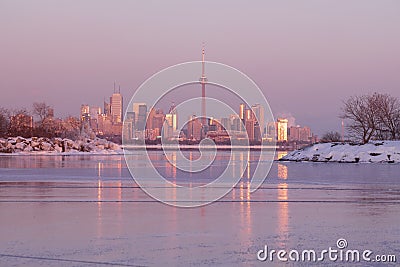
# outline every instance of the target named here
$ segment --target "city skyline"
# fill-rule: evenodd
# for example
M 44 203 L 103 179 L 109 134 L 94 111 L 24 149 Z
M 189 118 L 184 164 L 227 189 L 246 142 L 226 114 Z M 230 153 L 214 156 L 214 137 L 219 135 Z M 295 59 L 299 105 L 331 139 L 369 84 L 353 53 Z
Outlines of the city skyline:
M 123 115 L 123 98 L 120 85 L 117 92 L 114 81 L 114 91 L 108 104 L 105 100 L 103 111 L 97 106 L 81 105 L 80 117 L 84 128 L 90 129 L 98 136 L 110 136 L 121 135 L 125 141 L 144 140 L 154 141 L 167 140 L 186 140 L 199 141 L 205 138 L 210 138 L 219 143 L 229 143 L 233 140 L 248 139 L 251 143 L 264 141 L 273 142 L 289 142 L 289 134 L 292 125 L 288 124 L 288 119 L 278 119 L 276 123 L 274 118 L 267 116 L 270 120 L 265 120 L 265 110 L 270 108 L 268 103 L 260 104 L 240 103 L 238 111 L 232 114 L 227 112 L 234 112 L 234 104 L 231 98 L 230 102 L 226 90 L 222 101 L 232 109 L 223 111 L 220 101 L 217 105 L 217 109 L 212 109 L 219 114 L 206 113 L 207 100 L 210 96 L 206 92 L 206 84 L 213 86 L 213 82 L 209 83 L 206 74 L 205 48 L 204 43 L 201 52 L 201 76 L 199 80 L 201 87 L 201 103 L 200 114 L 194 109 L 195 105 L 189 105 L 189 110 L 185 110 L 185 115 L 188 119 L 178 124 L 178 106 L 184 107 L 187 99 L 180 99 L 182 93 L 172 93 L 174 100 L 169 108 L 168 113 L 164 113 L 158 103 L 173 91 L 161 95 L 157 102 L 148 107 L 146 102 L 135 102 L 131 100 Z M 317 141 L 309 127 L 305 127 L 307 134 L 292 136 L 290 141 L 300 141 L 309 143 Z M 234 97 L 243 100 L 243 95 L 236 96 L 232 91 Z M 176 106 L 175 99 L 183 101 Z M 215 72 L 214 76 L 221 76 L 221 72 Z M 234 83 L 234 86 L 245 86 L 238 83 Z M 159 86 L 168 86 L 163 82 Z M 182 95 L 188 96 L 188 90 Z M 279 121 L 285 121 L 284 125 Z
M 80 111 L 80 119 L 84 128 L 88 129 L 98 136 L 107 137 L 124 136 L 125 143 L 137 140 L 146 140 L 152 142 L 178 140 L 182 141 L 189 140 L 197 142 L 207 137 L 221 144 L 237 140 L 248 139 L 251 143 L 264 141 L 269 142 L 281 142 L 298 143 L 304 145 L 318 141 L 318 136 L 314 135 L 309 126 L 291 125 L 286 117 L 281 117 L 271 121 L 265 120 L 264 115 L 265 107 L 257 103 L 249 106 L 242 102 L 238 107 L 236 113 L 232 114 L 225 113 L 223 117 L 214 116 L 214 114 L 207 114 L 207 120 L 204 116 L 205 104 L 202 100 L 200 113 L 185 113 L 184 118 L 179 119 L 177 107 L 173 101 L 165 114 L 164 109 L 154 106 L 149 106 L 144 102 L 133 102 L 130 106 L 132 110 L 127 110 L 124 116 L 122 112 L 122 101 L 123 97 L 120 92 L 120 87 L 117 92 L 114 85 L 114 90 L 109 103 L 105 101 L 103 109 L 98 106 L 82 104 Z M 202 97 L 206 95 L 202 89 Z M 200 83 L 203 89 L 205 83 Z M 202 70 L 204 75 L 204 64 Z
M 150 3 L 121 2 L 121 6 L 105 2 L 60 2 L 56 4 L 45 1 L 30 2 L 2 1 L 0 11 L 2 42 L 0 56 L 5 64 L 0 65 L 0 87 L 3 91 L 0 106 L 7 108 L 18 107 L 30 107 L 33 102 L 44 101 L 55 108 L 55 117 L 78 116 L 81 103 L 101 103 L 112 87 L 113 80 L 121 84 L 121 92 L 125 97 L 124 106 L 142 82 L 161 69 L 181 62 L 198 60 L 198 52 L 203 41 L 207 48 L 207 59 L 234 66 L 247 74 L 257 83 L 267 97 L 275 117 L 285 114 L 295 114 L 297 122 L 302 125 L 312 125 L 318 135 L 331 130 L 340 131 L 341 121 L 338 117 L 342 101 L 352 95 L 378 91 L 400 97 L 398 73 L 400 58 L 400 40 L 398 11 L 400 6 L 399 2 L 350 1 L 345 4 L 335 1 L 320 2 L 310 1 L 305 3 L 267 2 L 254 5 L 242 4 L 233 5 L 224 1 L 217 3 L 205 1 L 203 5 L 193 6 L 176 2 L 160 3 L 156 11 Z M 197 19 L 196 13 L 208 13 L 207 20 Z M 145 17 L 146 12 L 151 10 L 153 15 Z

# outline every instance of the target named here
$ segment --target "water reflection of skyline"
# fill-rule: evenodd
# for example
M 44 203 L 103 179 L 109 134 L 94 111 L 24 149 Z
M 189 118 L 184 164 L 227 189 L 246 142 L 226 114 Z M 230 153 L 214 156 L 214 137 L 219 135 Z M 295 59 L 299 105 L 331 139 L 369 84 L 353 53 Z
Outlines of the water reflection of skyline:
M 96 197 L 97 201 L 95 201 L 97 208 L 92 211 L 94 216 L 97 209 L 97 236 L 104 237 L 107 233 L 106 226 L 110 223 L 104 220 L 106 212 L 112 211 L 114 215 L 113 225 L 116 227 L 115 231 L 119 231 L 119 226 L 122 222 L 124 216 L 122 202 L 125 199 L 139 200 L 143 198 L 144 194 L 139 190 L 134 190 L 126 189 L 123 193 L 123 181 L 121 178 L 126 167 L 123 157 L 116 157 L 109 161 L 107 157 L 93 157 L 90 163 L 93 170 L 90 178 L 94 182 L 97 193 L 91 195 Z M 254 205 L 250 191 L 250 184 L 253 172 L 257 162 L 251 152 L 244 151 L 240 153 L 233 153 L 232 163 L 232 178 L 236 175 L 243 174 L 243 176 L 239 183 L 232 191 L 232 200 L 237 201 L 238 215 L 241 225 L 240 234 L 244 242 L 250 242 L 253 231 L 254 214 L 253 213 Z M 151 156 L 157 164 L 165 169 L 166 173 L 176 180 L 183 173 L 179 173 L 176 167 L 176 155 L 171 154 L 172 163 L 166 161 L 162 153 L 153 153 Z M 287 232 L 288 224 L 288 208 L 287 203 L 279 203 L 279 232 Z M 77 157 L 69 159 L 74 167 L 86 166 L 89 163 Z M 278 200 L 287 199 L 287 190 L 280 184 L 278 192 Z M 287 177 L 287 167 L 283 165 L 278 165 L 278 178 Z M 177 208 L 171 208 L 170 213 L 170 218 L 174 223 L 173 227 L 177 227 L 176 220 L 171 218 L 176 217 Z M 176 199 L 176 193 L 170 189 L 169 194 L 171 199 Z M 199 212 L 204 216 L 206 209 L 202 208 Z M 190 180 L 196 186 L 198 181 L 194 179 Z M 138 165 L 141 166 L 140 158 L 138 158 Z M 219 158 L 223 159 L 227 155 L 223 155 Z M 53 161 L 63 160 L 60 158 Z
M 212 182 L 222 175 L 226 171 L 228 176 L 236 179 L 245 176 L 250 177 L 254 172 L 254 168 L 246 168 L 251 159 L 251 161 L 255 161 L 259 158 L 259 154 L 246 151 L 236 151 L 230 155 L 231 151 L 218 151 L 214 160 L 213 153 L 204 150 L 201 155 L 198 151 L 165 151 L 165 152 L 149 154 L 149 158 L 159 175 L 173 184 L 187 186 L 196 186 L 205 185 Z M 200 171 L 193 171 L 199 168 L 199 163 L 194 164 L 193 161 L 199 160 L 200 154 L 203 158 L 204 156 L 205 164 Z M 178 153 L 182 153 L 184 157 L 188 159 L 187 163 L 180 161 Z M 178 167 L 181 164 L 187 164 L 187 170 L 183 170 Z M 208 166 L 208 162 L 212 163 Z M 133 158 L 129 160 L 135 160 Z
M 280 182 L 278 184 L 278 224 L 279 242 L 278 242 L 281 247 L 284 247 L 287 242 L 288 238 L 289 230 L 289 214 L 288 191 L 288 185 L 286 181 L 288 177 L 288 167 L 283 164 L 278 163 L 278 177 Z
M 120 227 L 123 219 L 122 204 L 123 197 L 122 192 L 123 185 L 121 179 L 114 182 L 105 182 L 101 179 L 103 179 L 104 169 L 109 167 L 109 165 L 105 166 L 104 162 L 99 161 L 96 166 L 97 170 L 97 233 L 97 237 L 99 238 L 103 237 L 104 232 L 103 225 L 103 211 L 105 200 L 113 199 L 113 205 L 116 205 L 116 214 L 115 218 L 116 228 L 117 231 L 121 231 L 122 228 Z M 117 176 L 121 177 L 123 165 L 122 158 L 118 158 L 120 159 L 112 165 L 117 168 Z
M 240 152 L 232 153 L 232 158 L 231 163 L 230 174 L 232 178 L 236 178 L 236 175 L 242 175 L 240 181 L 232 191 L 231 194 L 233 200 L 237 200 L 236 196 L 250 207 L 251 203 L 250 184 L 256 163 L 255 161 L 253 164 L 254 157 L 250 151 L 242 151 Z M 176 153 L 181 153 L 178 151 L 168 151 L 168 157 L 171 161 L 170 163 L 165 157 L 161 158 L 159 153 L 157 156 L 153 155 L 151 160 L 156 162 L 159 161 L 163 162 L 162 166 L 159 162 L 156 166 L 160 174 L 165 174 L 168 178 L 166 179 L 176 185 L 180 185 L 177 178 L 187 175 L 188 179 L 184 184 L 184 186 L 192 187 L 207 183 L 202 183 L 192 177 L 193 173 L 191 172 L 183 173 L 176 167 L 177 163 L 177 158 Z M 226 168 L 226 165 L 221 164 L 221 165 L 216 164 L 216 166 L 211 166 L 211 170 L 207 170 L 208 175 L 213 173 L 212 168 Z M 187 151 L 186 155 L 189 160 L 193 160 L 194 159 L 192 151 Z M 221 159 L 226 159 L 226 156 L 217 156 L 215 162 L 219 163 Z M 170 194 L 170 198 L 176 197 Z M 170 189 L 165 191 L 171 193 Z M 213 180 L 207 182 L 212 182 Z

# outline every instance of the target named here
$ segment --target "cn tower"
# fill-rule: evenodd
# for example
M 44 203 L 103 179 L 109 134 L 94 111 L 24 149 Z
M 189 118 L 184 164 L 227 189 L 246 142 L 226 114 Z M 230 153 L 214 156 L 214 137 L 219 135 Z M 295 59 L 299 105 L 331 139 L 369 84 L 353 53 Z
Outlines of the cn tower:
M 202 92 L 201 111 L 202 121 L 203 127 L 205 127 L 207 123 L 206 114 L 206 101 L 205 97 L 206 95 L 206 91 L 205 91 L 207 79 L 205 75 L 205 52 L 204 45 L 203 43 L 202 54 L 202 75 L 200 79 L 200 81 L 202 88 Z

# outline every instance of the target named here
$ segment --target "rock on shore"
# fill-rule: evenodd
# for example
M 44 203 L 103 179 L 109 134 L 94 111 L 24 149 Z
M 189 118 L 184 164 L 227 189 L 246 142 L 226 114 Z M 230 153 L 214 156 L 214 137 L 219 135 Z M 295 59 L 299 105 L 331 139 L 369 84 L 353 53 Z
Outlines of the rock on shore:
M 398 163 L 400 162 L 400 141 L 377 141 L 366 144 L 333 143 L 322 143 L 316 144 L 297 150 L 291 152 L 279 160 L 283 161 L 300 161 L 323 162 L 333 162 L 354 163 L 375 162 Z
M 37 152 L 60 153 L 90 152 L 100 153 L 121 152 L 121 146 L 112 142 L 102 139 L 98 138 L 92 139 L 73 140 L 65 138 L 54 138 L 50 139 L 48 138 L 34 137 L 30 138 L 16 137 L 11 137 L 7 139 L 0 139 L 0 153 L 33 153 Z

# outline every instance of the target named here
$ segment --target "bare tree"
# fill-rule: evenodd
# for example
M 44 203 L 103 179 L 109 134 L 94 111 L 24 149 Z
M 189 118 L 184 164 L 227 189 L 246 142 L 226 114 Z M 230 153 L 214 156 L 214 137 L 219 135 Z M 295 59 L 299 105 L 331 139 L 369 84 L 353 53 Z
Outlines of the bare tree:
M 34 102 L 33 105 L 33 115 L 37 116 L 39 118 L 39 122 L 42 124 L 44 123 L 46 119 L 50 117 L 51 109 L 50 105 L 49 107 L 45 102 Z
M 367 143 L 372 139 L 380 139 L 378 140 L 390 139 L 394 140 L 399 137 L 400 127 L 400 103 L 398 99 L 387 94 L 375 93 L 367 95 L 354 96 L 345 101 L 342 110 L 341 118 L 345 119 L 349 122 L 346 127 L 351 138 L 360 139 L 363 143 Z
M 9 110 L 4 108 L 0 108 L 0 137 L 4 138 L 7 137 L 8 133 L 9 126 L 10 122 L 10 112 Z
M 341 140 L 341 134 L 335 131 L 331 131 L 324 134 L 321 139 L 321 142 L 340 142 Z
M 360 96 L 351 96 L 348 100 L 344 101 L 344 105 L 342 109 L 342 113 L 340 117 L 349 121 L 350 122 L 346 127 L 348 131 L 350 138 L 360 139 L 364 143 L 368 143 L 376 131 L 376 111 L 375 107 L 374 102 L 370 95 L 362 95 Z
M 377 131 L 377 137 L 380 139 L 389 139 L 393 140 L 397 139 L 400 125 L 400 103 L 398 99 L 387 94 L 381 94 L 375 93 L 374 95 L 375 97 L 377 113 L 377 124 L 378 122 Z
M 53 109 L 44 102 L 37 102 L 33 103 L 33 114 L 38 118 L 38 122 L 34 130 L 34 134 L 39 136 L 46 137 L 53 137 L 55 136 L 56 126 L 54 123 L 53 116 Z

